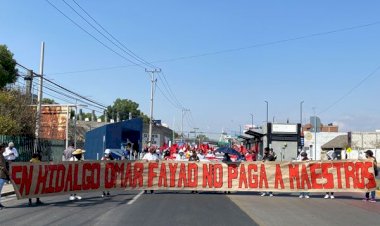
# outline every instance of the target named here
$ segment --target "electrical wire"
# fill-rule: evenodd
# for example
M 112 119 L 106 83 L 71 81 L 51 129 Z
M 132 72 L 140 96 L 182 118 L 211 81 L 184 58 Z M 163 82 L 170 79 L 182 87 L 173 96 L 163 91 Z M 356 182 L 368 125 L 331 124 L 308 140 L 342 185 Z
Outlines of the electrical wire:
M 87 34 L 98 42 L 106 48 L 117 55 L 129 62 L 135 65 L 136 66 L 140 66 L 138 67 L 144 68 L 142 65 L 138 64 L 137 64 L 124 56 L 107 45 L 85 29 L 68 16 L 62 11 L 58 8 L 52 3 L 48 0 L 46 0 L 49 4 L 75 25 Z
M 67 15 L 55 5 L 48 0 L 46 0 L 49 4 L 83 31 L 99 42 L 105 47 L 115 53 L 119 56 L 124 58 L 135 66 L 141 66 L 142 68 L 142 64 L 148 67 L 159 68 L 154 65 L 148 62 L 136 54 L 128 48 L 122 43 L 113 35 L 109 32 L 93 17 L 81 6 L 74 0 L 73 1 L 89 18 L 105 32 L 111 37 L 110 38 L 97 28 L 89 21 L 76 10 L 68 3 L 64 0 L 62 0 L 65 4 L 81 18 L 89 25 L 110 42 L 115 46 L 121 50 L 130 57 L 137 61 L 141 64 L 138 64 L 127 58 L 123 56 L 118 52 L 101 41 L 84 28 L 81 26 Z M 162 84 L 168 95 L 165 95 L 163 90 L 158 87 L 163 96 L 176 108 L 182 108 L 182 104 L 178 101 L 170 87 L 170 86 L 163 74 L 164 79 Z M 113 40 L 112 42 L 111 38 L 118 43 L 117 45 Z
M 159 72 L 159 77 L 165 87 L 167 87 L 166 89 L 168 93 L 174 101 L 178 107 L 182 109 L 183 107 L 182 103 L 179 101 L 171 88 L 171 87 L 166 78 L 166 77 L 165 73 L 161 72 L 160 74 Z M 163 81 L 162 79 L 163 77 Z M 165 84 L 166 82 L 166 86 Z
M 72 94 L 76 96 L 89 102 L 99 106 L 105 109 L 106 108 L 108 107 L 103 104 L 98 102 L 90 99 L 79 94 L 60 85 L 55 82 L 54 82 L 49 79 L 48 79 L 44 76 L 42 76 L 43 79 L 51 84 L 52 84 L 63 90 Z M 33 71 L 33 73 L 36 77 L 40 77 L 41 79 L 41 76 Z M 18 63 L 16 64 L 24 68 L 26 68 L 26 70 L 28 70 L 27 68 Z
M 322 114 L 326 112 L 339 103 L 352 93 L 354 91 L 358 88 L 366 81 L 374 75 L 380 70 L 380 65 L 379 65 L 372 71 L 368 74 L 343 95 L 335 101 L 330 105 L 320 112 L 319 111 L 318 115 Z
M 179 107 L 175 104 L 169 99 L 158 85 L 157 83 L 156 86 L 159 91 L 170 104 L 175 108 L 181 109 L 182 108 L 177 108 Z
M 76 2 L 78 1 L 73 0 L 74 3 L 90 18 L 105 32 L 114 40 L 122 46 L 128 52 L 127 54 L 129 55 L 140 62 L 148 66 L 153 68 L 157 68 L 156 66 L 148 62 L 139 56 L 127 47 L 121 42 L 113 35 L 106 29 L 92 16 L 81 6 Z
M 76 10 L 69 4 L 64 0 L 62 0 L 65 4 L 81 18 L 89 25 L 94 29 L 102 36 L 106 39 L 123 52 L 134 59 L 138 61 L 142 64 L 147 65 L 150 67 L 150 65 L 145 63 L 145 62 L 127 51 L 108 37 L 101 31 L 97 28 L 90 22 L 85 18 Z M 137 67 L 139 65 L 137 64 L 136 64 L 132 61 L 129 62 L 133 62 Z M 80 8 L 83 10 L 84 10 L 81 6 Z M 88 15 L 89 15 L 86 11 L 85 13 Z M 80 5 L 75 2 L 78 6 Z M 92 17 L 91 18 L 94 20 Z M 108 31 L 107 33 L 109 34 Z
M 91 103 L 93 102 L 88 102 L 88 100 L 83 100 L 79 98 L 73 96 L 69 94 L 63 93 L 63 92 L 56 89 L 57 88 L 52 86 L 52 85 L 45 83 L 43 84 L 43 88 L 47 89 L 60 95 L 80 102 L 84 104 L 89 105 L 96 108 L 103 110 L 106 108 L 102 107 L 97 106 L 99 105 L 93 104 Z M 32 81 L 32 85 L 33 84 L 37 86 L 39 85 L 36 81 Z M 66 101 L 69 102 L 71 101 L 67 101 L 67 99 L 66 98 Z M 20 76 L 23 77 L 25 78 L 25 76 Z

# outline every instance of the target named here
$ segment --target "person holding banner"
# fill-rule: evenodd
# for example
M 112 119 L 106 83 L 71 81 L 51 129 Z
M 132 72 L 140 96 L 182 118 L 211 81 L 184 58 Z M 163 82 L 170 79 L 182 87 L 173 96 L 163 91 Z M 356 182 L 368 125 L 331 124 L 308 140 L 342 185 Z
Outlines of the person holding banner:
M 223 157 L 222 163 L 223 162 L 227 164 L 231 163 L 232 162 L 231 158 L 228 153 L 225 153 Z M 224 191 L 224 194 L 231 194 L 231 192 L 229 191 Z
M 306 152 L 303 152 L 299 155 L 301 155 L 301 161 L 310 161 L 308 157 Z M 308 199 L 310 198 L 309 196 L 309 192 L 301 192 L 299 197 L 300 199 L 304 198 Z
M 9 173 L 6 164 L 6 160 L 3 154 L 5 150 L 6 145 L 2 144 L 0 144 L 0 199 L 1 197 L 1 192 L 4 184 L 8 181 L 9 181 Z M 1 209 L 5 208 L 0 202 L 0 209 Z
M 196 151 L 194 150 L 193 149 L 192 154 L 189 159 L 189 161 L 194 161 L 199 162 L 200 160 L 198 156 L 197 155 Z M 190 192 L 193 193 L 191 194 L 196 193 L 197 195 L 198 191 L 196 190 L 194 190 Z
M 374 165 L 374 172 L 375 176 L 378 176 L 377 162 L 375 157 L 373 156 L 373 152 L 370 150 L 368 150 L 364 153 L 366 154 L 366 158 L 372 160 Z M 376 202 L 375 195 L 376 197 L 376 190 L 370 192 L 366 192 L 365 197 L 366 198 L 362 201 Z M 370 197 L 371 195 L 371 199 Z
M 183 150 L 182 149 L 180 150 L 179 151 L 176 157 L 176 161 L 186 161 L 187 160 Z
M 114 160 L 113 155 L 112 157 L 111 151 L 110 149 L 106 149 L 104 152 L 104 156 L 100 159 L 103 161 L 107 161 Z M 110 192 L 108 191 L 103 191 L 101 198 L 102 196 L 102 198 L 106 196 L 110 196 Z
M 327 156 L 328 160 L 337 160 L 337 157 L 334 151 L 329 151 L 328 153 L 327 151 Z M 326 195 L 323 197 L 326 199 L 330 198 L 332 199 L 336 198 L 334 196 L 334 192 L 326 192 Z
M 84 152 L 85 154 L 85 150 L 80 149 L 76 149 L 72 154 L 73 156 L 68 160 L 71 161 L 82 161 L 83 155 Z M 73 201 L 77 199 L 77 200 L 81 200 L 82 198 L 82 197 L 75 194 L 71 194 L 69 198 L 70 201 Z
M 264 155 L 262 159 L 263 162 L 270 161 L 275 161 L 275 157 L 274 156 L 270 154 L 270 150 L 267 146 L 264 150 Z M 263 192 L 261 195 L 262 197 L 268 194 L 271 197 L 273 197 L 273 192 Z
M 152 147 L 149 147 L 149 152 L 145 154 L 143 158 L 142 159 L 142 160 L 146 160 L 147 162 L 152 161 L 157 161 L 157 162 L 159 161 L 158 157 L 156 153 L 156 148 L 154 146 L 150 146 Z M 151 194 L 155 193 L 153 192 L 155 191 L 151 190 Z M 147 190 L 145 190 L 144 192 L 146 195 L 147 191 Z
M 30 163 L 37 163 L 41 162 L 42 157 L 41 154 L 37 153 L 33 153 L 32 157 L 30 161 Z M 36 205 L 43 205 L 44 203 L 40 201 L 40 198 L 36 198 Z M 28 206 L 32 206 L 32 200 L 33 199 L 29 198 Z

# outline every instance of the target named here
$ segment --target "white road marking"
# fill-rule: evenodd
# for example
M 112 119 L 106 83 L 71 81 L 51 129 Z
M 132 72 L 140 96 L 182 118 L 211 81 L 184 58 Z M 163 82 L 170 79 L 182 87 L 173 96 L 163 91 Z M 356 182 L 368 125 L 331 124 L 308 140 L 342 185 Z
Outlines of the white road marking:
M 140 193 L 136 195 L 133 199 L 128 202 L 127 205 L 132 205 L 144 192 L 145 191 L 141 191 Z

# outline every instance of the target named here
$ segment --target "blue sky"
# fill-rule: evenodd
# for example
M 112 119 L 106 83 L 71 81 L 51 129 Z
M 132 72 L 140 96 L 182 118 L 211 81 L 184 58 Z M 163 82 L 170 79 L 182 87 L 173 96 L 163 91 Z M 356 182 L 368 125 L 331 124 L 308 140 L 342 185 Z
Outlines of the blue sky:
M 380 64 L 380 22 L 380 3 L 376 1 L 212 1 L 168 1 L 100 1 L 76 0 L 96 20 L 134 52 L 148 62 L 158 61 L 234 49 L 368 24 L 377 23 L 369 26 L 269 45 L 167 62 L 155 63 L 164 73 L 177 99 L 190 110 L 193 118 L 184 122 L 186 132 L 197 126 L 201 131 L 220 132 L 223 128 L 228 131 L 238 131 L 240 125 L 251 123 L 251 112 L 254 116 L 254 124 L 261 125 L 266 119 L 266 99 L 269 103 L 269 118 L 279 122 L 299 122 L 299 101 L 305 101 L 303 107 L 304 122 L 308 120 L 314 106 L 323 123 L 337 122 L 343 131 L 372 131 L 380 128 L 380 108 L 378 104 L 380 71 L 369 76 Z M 0 43 L 8 46 L 19 63 L 38 71 L 41 40 L 46 42 L 45 75 L 60 84 L 107 105 L 111 104 L 117 98 L 126 98 L 138 102 L 142 111 L 149 114 L 150 83 L 148 74 L 140 67 L 132 66 L 124 59 L 111 52 L 73 24 L 45 1 L 10 1 L 0 0 L 1 13 Z M 181 111 L 172 106 L 158 90 L 155 96 L 155 118 L 160 119 L 179 130 Z M 50 0 L 62 11 L 102 41 L 101 36 L 88 26 L 60 0 Z M 126 66 L 126 67 L 77 73 L 59 73 L 111 67 Z M 361 83 L 365 79 L 361 85 L 349 93 L 351 89 Z M 72 0 L 65 0 L 74 7 Z M 163 89 L 162 80 L 157 84 Z

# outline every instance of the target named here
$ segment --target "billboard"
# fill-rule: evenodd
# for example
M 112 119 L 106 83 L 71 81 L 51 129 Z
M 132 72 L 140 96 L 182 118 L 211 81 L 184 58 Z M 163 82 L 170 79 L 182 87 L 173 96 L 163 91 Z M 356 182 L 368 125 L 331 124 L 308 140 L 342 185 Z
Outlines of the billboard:
M 39 134 L 40 138 L 60 140 L 66 140 L 67 118 L 69 107 L 65 106 L 43 106 L 41 109 L 41 115 L 40 132 Z
M 160 134 L 152 134 L 152 143 L 151 143 L 152 145 L 160 147 L 161 145 L 160 138 Z M 142 136 L 143 142 L 143 144 L 147 144 L 148 142 L 148 136 L 150 136 L 146 133 L 143 133 L 143 138 Z

